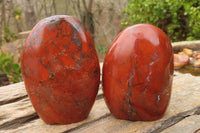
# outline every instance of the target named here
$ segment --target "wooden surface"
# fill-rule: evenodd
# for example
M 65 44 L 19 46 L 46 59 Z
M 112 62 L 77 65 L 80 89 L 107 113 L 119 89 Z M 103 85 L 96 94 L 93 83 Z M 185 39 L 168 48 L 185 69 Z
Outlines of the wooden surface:
M 188 48 L 194 50 L 199 50 L 200 44 L 200 40 L 195 40 L 197 41 L 188 41 L 176 42 L 172 43 L 172 45 L 174 53 L 177 53 L 181 51 L 185 48 Z
M 156 121 L 146 122 L 137 122 L 122 120 L 115 119 L 110 113 L 104 102 L 101 86 L 95 103 L 90 113 L 89 117 L 85 120 L 77 123 L 66 125 L 48 125 L 43 122 L 37 115 L 34 110 L 30 102 L 24 87 L 24 83 L 22 82 L 16 84 L 0 87 L 0 133 L 10 133 L 14 132 L 21 133 L 51 133 L 70 132 L 93 133 L 135 133 L 133 132 L 142 133 L 149 133 L 151 132 L 156 133 L 160 132 L 167 133 L 189 133 L 200 132 L 200 113 L 200 77 L 195 77 L 189 74 L 183 74 L 176 72 L 175 73 L 172 91 L 172 95 L 169 106 L 166 113 L 162 119 Z

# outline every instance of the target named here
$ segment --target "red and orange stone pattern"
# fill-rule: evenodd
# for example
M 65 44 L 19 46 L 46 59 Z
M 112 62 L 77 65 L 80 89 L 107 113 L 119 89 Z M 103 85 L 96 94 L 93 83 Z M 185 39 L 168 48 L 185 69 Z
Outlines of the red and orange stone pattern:
M 33 29 L 27 39 L 22 56 L 21 63 L 22 70 L 25 86 L 33 106 L 40 117 L 48 124 L 67 124 L 77 122 L 85 119 L 88 115 L 94 103 L 98 90 L 100 75 L 99 61 L 98 60 L 97 55 L 91 36 L 80 24 L 77 20 L 69 16 L 63 15 L 57 15 L 41 20 Z
M 162 117 L 168 105 L 170 99 L 172 82 L 173 78 L 173 54 L 172 47 L 170 41 L 163 31 L 156 27 L 152 25 L 146 24 L 139 24 L 130 27 L 121 32 L 116 38 L 110 47 L 107 53 L 104 61 L 103 70 L 103 88 L 105 100 L 107 105 L 111 112 L 116 118 L 137 121 L 147 121 L 156 120 Z

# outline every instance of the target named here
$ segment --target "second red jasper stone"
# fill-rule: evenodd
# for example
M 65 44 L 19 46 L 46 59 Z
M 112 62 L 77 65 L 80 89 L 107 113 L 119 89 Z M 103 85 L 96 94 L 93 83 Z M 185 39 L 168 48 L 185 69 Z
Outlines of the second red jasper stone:
M 29 35 L 26 42 L 22 56 L 21 65 L 25 86 L 33 106 L 40 117 L 48 124 L 67 124 L 81 121 L 87 117 L 94 103 L 98 89 L 99 84 L 100 72 L 99 64 L 95 48 L 91 36 L 80 24 L 77 20 L 70 16 L 62 15 L 57 15 L 41 20 L 33 29 Z
M 105 99 L 107 105 L 111 112 L 115 117 L 120 119 L 135 120 L 147 121 L 151 120 L 155 120 L 161 118 L 166 110 L 170 99 L 172 82 L 173 76 L 173 54 L 172 47 L 170 41 L 163 31 L 156 27 L 152 25 L 146 24 L 139 24 L 128 28 L 119 34 L 110 47 L 105 58 L 103 69 L 103 87 Z

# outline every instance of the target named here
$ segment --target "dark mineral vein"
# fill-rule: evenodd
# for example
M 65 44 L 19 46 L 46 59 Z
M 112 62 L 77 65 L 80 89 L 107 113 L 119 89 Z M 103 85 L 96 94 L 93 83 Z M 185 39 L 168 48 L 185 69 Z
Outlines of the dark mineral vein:
M 128 81 L 128 88 L 129 88 L 127 92 L 126 91 L 126 96 L 128 108 L 129 110 L 128 109 L 128 114 L 130 118 L 134 116 L 135 115 L 137 115 L 142 121 L 142 119 L 138 113 L 136 109 L 134 104 L 131 102 L 132 92 L 132 88 L 133 88 L 141 84 L 142 83 L 134 84 L 133 83 L 133 82 L 135 74 L 136 60 L 138 55 L 136 54 L 134 57 L 134 63 L 131 69 L 131 73 L 130 71 L 131 76 Z
M 143 90 L 144 90 L 142 95 L 144 95 L 145 94 L 147 89 L 147 85 L 148 85 L 150 81 L 150 77 L 152 73 L 152 66 L 153 66 L 155 62 L 157 62 L 159 58 L 157 54 L 158 50 L 158 47 L 156 47 L 156 50 L 154 52 L 152 61 L 150 62 L 148 68 L 149 66 L 149 74 L 147 75 L 145 84 L 143 88 Z
M 160 100 L 160 95 L 157 95 L 156 99 L 157 97 L 156 105 L 158 108 L 158 104 Z
M 46 70 L 48 71 L 48 69 L 45 65 L 40 59 L 39 61 Z
M 60 51 L 59 47 L 57 46 L 58 45 L 53 42 L 54 41 L 49 41 L 51 42 L 49 43 L 53 45 Z
M 127 98 L 128 106 L 130 110 L 130 113 L 128 110 L 128 114 L 130 118 L 134 116 L 135 115 L 137 115 L 140 119 L 141 121 L 142 119 L 138 113 L 136 109 L 134 104 L 132 103 L 130 99 L 132 96 L 132 88 L 131 90 L 130 86 L 127 94 Z

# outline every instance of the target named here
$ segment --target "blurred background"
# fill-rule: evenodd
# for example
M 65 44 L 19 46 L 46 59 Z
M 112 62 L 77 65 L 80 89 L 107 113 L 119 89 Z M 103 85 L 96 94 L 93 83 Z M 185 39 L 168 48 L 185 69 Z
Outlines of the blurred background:
M 98 54 L 100 61 L 103 61 L 106 51 L 107 53 L 108 48 L 116 36 L 125 28 L 132 25 L 140 23 L 148 23 L 160 27 L 168 36 L 172 42 L 189 40 L 200 40 L 200 0 L 129 0 L 0 0 L 0 85 L 3 84 L 13 83 L 21 81 L 20 58 L 26 38 L 33 27 L 38 21 L 46 17 L 58 14 L 63 14 L 72 16 L 78 19 L 92 35 Z

